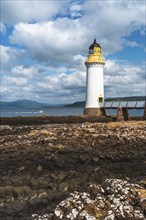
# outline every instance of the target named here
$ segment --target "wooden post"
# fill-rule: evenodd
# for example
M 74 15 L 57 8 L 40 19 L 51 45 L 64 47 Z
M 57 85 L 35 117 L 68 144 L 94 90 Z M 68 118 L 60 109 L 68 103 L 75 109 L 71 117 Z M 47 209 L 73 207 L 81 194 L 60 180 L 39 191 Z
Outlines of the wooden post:
M 146 102 L 145 100 L 144 109 L 143 119 L 146 120 Z
M 124 120 L 129 120 L 129 118 L 130 120 L 128 111 L 127 107 L 124 107 L 122 108 Z
M 124 117 L 122 107 L 120 105 L 117 110 L 117 121 L 124 121 Z
M 100 108 L 101 114 L 103 116 L 108 116 L 106 114 L 106 110 L 103 106 L 103 108 Z

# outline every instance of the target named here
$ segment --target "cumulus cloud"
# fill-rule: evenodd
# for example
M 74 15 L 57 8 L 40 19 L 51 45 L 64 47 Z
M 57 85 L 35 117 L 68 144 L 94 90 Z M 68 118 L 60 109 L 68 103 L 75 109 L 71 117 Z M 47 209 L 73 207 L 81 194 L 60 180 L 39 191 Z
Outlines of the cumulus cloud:
M 80 4 L 73 4 L 70 8 L 71 17 L 73 18 L 77 18 L 82 17 L 83 9 L 82 5 Z
M 4 77 L 4 79 L 7 83 L 7 85 L 22 86 L 26 85 L 27 83 L 27 79 L 25 78 L 19 77 L 15 77 L 8 76 Z
M 16 44 L 25 46 L 33 58 L 41 61 L 48 62 L 55 65 L 59 62 L 67 63 L 71 62 L 71 56 L 77 53 L 86 54 L 89 46 L 93 39 L 93 36 L 97 36 L 97 40 L 102 44 L 103 50 L 106 55 L 114 53 L 122 49 L 122 48 L 125 43 L 124 37 L 130 35 L 134 31 L 138 29 L 145 24 L 144 18 L 145 16 L 145 9 L 144 5 L 139 2 L 134 2 L 128 1 L 126 4 L 121 1 L 116 2 L 114 1 L 106 1 L 104 4 L 100 1 L 87 1 L 81 6 L 85 14 L 80 18 L 76 19 L 72 19 L 68 17 L 58 18 L 56 20 L 32 24 L 26 23 L 20 23 L 14 26 L 14 30 L 10 38 L 10 42 Z M 71 5 L 71 11 L 81 10 L 79 5 Z M 133 42 L 126 42 L 131 46 L 138 46 Z M 98 11 L 98 18 L 96 15 L 95 11 Z
M 53 19 L 58 13 L 65 14 L 68 3 L 65 1 L 45 1 L 43 0 L 39 1 L 33 0 L 35 1 L 30 0 L 24 1 L 26 0 L 23 0 L 19 1 L 2 1 L 1 4 L 1 13 L 2 22 L 10 24 L 16 24 L 20 22 L 35 22 L 42 21 L 50 19 Z
M 15 76 L 16 77 L 27 77 L 28 79 L 32 79 L 37 73 L 38 75 L 38 69 L 36 67 L 32 66 L 33 67 L 27 66 L 16 66 L 12 68 L 11 71 L 11 75 Z
M 120 62 L 116 60 L 108 60 L 106 61 L 105 70 L 105 78 L 104 76 L 105 84 L 105 88 L 107 88 L 106 92 L 105 93 L 106 97 L 115 97 L 119 96 L 121 97 L 128 96 L 131 94 L 137 96 L 141 96 L 146 94 L 144 94 L 145 88 L 145 83 L 143 79 L 144 79 L 145 75 L 145 66 L 143 65 L 133 65 L 123 61 L 121 62 Z
M 137 42 L 133 41 L 127 41 L 126 44 L 131 47 L 135 47 L 140 46 Z
M 70 21 L 70 19 L 68 18 L 60 18 L 53 22 L 51 21 L 49 22 L 33 24 L 21 23 L 15 26 L 15 30 L 13 32 L 12 36 L 10 36 L 10 39 L 11 43 L 16 43 L 20 45 L 22 45 L 26 47 L 33 58 L 42 61 L 47 62 L 51 64 L 55 64 L 55 66 L 58 62 L 67 63 L 71 61 L 72 55 L 80 51 L 80 47 L 84 48 L 83 47 L 84 44 L 81 45 L 81 40 L 83 36 L 82 30 L 81 30 L 79 22 L 76 20 Z M 73 30 L 77 28 L 77 32 Z M 83 42 L 84 41 L 84 37 L 82 41 Z
M 13 31 L 9 37 L 10 43 L 14 46 L 1 46 L 2 71 L 3 73 L 1 87 L 3 100 L 9 97 L 13 99 L 23 98 L 52 103 L 65 103 L 83 100 L 85 99 L 86 76 L 86 69 L 84 64 L 89 47 L 95 35 L 98 42 L 101 44 L 104 55 L 108 56 L 124 48 L 125 46 L 132 47 L 142 46 L 135 39 L 130 40 L 129 37 L 134 31 L 138 31 L 144 38 L 145 12 L 145 8 L 144 1 L 121 1 L 91 1 L 91 0 L 72 2 L 74 1 L 25 1 L 2 1 L 2 20 L 3 24 L 9 24 L 13 25 Z M 105 67 L 105 97 L 133 95 L 144 95 L 144 67 L 142 64 L 136 65 L 124 61 L 107 59 Z M 3 33 L 6 26 L 3 26 Z
M 141 25 L 145 25 L 145 6 L 143 0 L 142 2 L 134 1 L 107 1 L 103 3 L 102 1 L 90 1 L 90 0 L 85 2 L 85 8 L 86 12 L 85 17 L 84 16 L 85 21 L 89 21 L 88 24 L 88 28 L 91 30 L 95 30 L 91 32 L 92 36 L 94 32 L 95 34 L 101 43 L 101 45 L 102 45 L 106 55 L 110 54 L 122 49 L 122 47 L 125 42 L 123 39 L 125 36 L 129 36 L 133 31 L 140 29 Z M 95 13 L 92 12 L 96 10 L 99 16 L 95 17 Z
M 86 70 L 85 65 L 83 71 L 76 68 L 71 68 L 61 67 L 55 68 L 42 65 L 36 65 L 27 67 L 17 66 L 11 69 L 10 76 L 4 77 L 2 85 L 2 96 L 4 100 L 11 92 L 16 99 L 20 98 L 23 99 L 31 99 L 48 103 L 71 103 L 77 101 L 85 100 L 86 84 Z M 123 61 L 121 62 L 114 60 L 107 60 L 104 70 L 105 93 L 105 97 L 127 96 L 132 93 L 134 95 L 144 95 L 144 81 L 142 80 L 144 77 L 144 66 L 138 65 L 136 66 Z
M 28 98 L 26 99 L 40 100 L 45 102 L 58 103 L 67 102 L 71 100 L 75 100 L 75 97 L 79 97 L 76 99 L 80 100 L 80 98 L 84 99 L 85 87 L 85 72 L 81 72 L 76 69 L 68 68 L 62 66 L 57 68 L 40 65 L 36 65 L 32 66 L 16 66 L 12 68 L 8 76 L 3 76 L 2 79 L 1 93 L 4 100 L 9 98 L 8 94 L 11 94 L 11 98 L 19 99 L 23 99 Z M 77 95 L 80 91 L 80 96 Z
M 6 32 L 6 27 L 4 23 L 0 22 L 0 32 L 3 34 L 7 33 Z
M 0 45 L 1 57 L 1 70 L 4 71 L 8 70 L 17 63 L 19 63 L 20 59 L 22 61 L 24 57 L 24 50 L 20 49 L 13 48 L 9 46 L 4 46 Z

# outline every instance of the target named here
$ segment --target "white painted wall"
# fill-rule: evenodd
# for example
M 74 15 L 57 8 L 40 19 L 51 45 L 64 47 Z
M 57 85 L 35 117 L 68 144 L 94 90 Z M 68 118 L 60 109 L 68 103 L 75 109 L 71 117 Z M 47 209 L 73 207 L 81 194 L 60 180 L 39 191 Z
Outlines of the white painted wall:
M 98 100 L 99 95 L 102 95 L 103 99 L 104 97 L 104 89 L 103 72 L 103 64 L 93 63 L 88 63 L 87 65 L 86 63 L 87 71 L 86 86 L 87 90 L 86 95 L 86 101 L 85 108 L 96 108 L 100 107 Z

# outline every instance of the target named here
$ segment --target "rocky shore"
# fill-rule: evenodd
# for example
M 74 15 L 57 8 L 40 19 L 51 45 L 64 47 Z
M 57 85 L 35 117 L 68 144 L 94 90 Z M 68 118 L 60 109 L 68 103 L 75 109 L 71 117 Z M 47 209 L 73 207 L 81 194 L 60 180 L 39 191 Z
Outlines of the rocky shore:
M 35 120 L 31 118 L 29 123 L 28 118 L 18 119 L 2 119 L 0 130 L 0 219 L 4 220 L 51 219 L 113 219 L 133 219 L 137 220 L 146 218 L 145 207 L 142 203 L 146 196 L 146 121 L 113 122 L 111 118 L 107 118 L 87 120 L 83 117 L 81 121 L 77 119 L 74 121 L 72 117 L 68 120 L 60 117 L 57 124 L 55 117 L 50 121 L 44 121 L 39 118 Z M 77 217 L 72 217 L 71 210 L 76 209 L 78 202 L 85 205 L 85 200 L 91 200 L 94 205 L 93 209 L 82 207 L 82 213 L 84 210 L 84 216 L 79 216 L 81 212 L 77 210 Z M 118 204 L 123 206 L 121 213 L 133 213 L 131 217 L 122 217 L 122 214 L 117 215 L 114 209 Z M 54 211 L 58 209 L 62 203 L 65 207 L 69 202 L 72 204 L 70 209 L 62 208 L 60 211 L 63 217 L 57 216 Z M 91 216 L 88 217 L 85 213 L 88 209 Z M 134 217 L 134 215 L 141 216 L 141 218 Z M 124 189 L 127 194 L 122 194 Z M 98 203 L 103 204 L 103 209 Z M 140 184 L 136 186 L 129 184 Z M 110 214 L 115 217 L 108 217 Z M 116 189 L 121 190 L 116 193 Z M 95 215 L 95 209 L 98 211 Z M 123 200 L 119 197 L 123 196 Z M 123 207 L 127 205 L 127 209 Z M 110 208 L 113 204 L 113 209 Z M 110 195 L 112 196 L 108 201 Z
M 88 187 L 87 192 L 78 192 L 76 191 L 70 194 L 69 197 L 64 200 L 57 205 L 55 209 L 52 213 L 47 213 L 43 215 L 33 214 L 32 217 L 33 220 L 39 220 L 44 219 L 48 220 L 59 219 L 68 219 L 72 220 L 76 219 L 81 220 L 94 220 L 98 219 L 109 220 L 123 219 L 136 220 L 145 220 L 146 208 L 146 198 L 142 198 L 146 195 L 143 191 L 143 188 L 136 184 L 130 184 L 126 181 L 121 180 L 117 179 L 106 179 L 102 185 L 98 185 L 92 184 Z

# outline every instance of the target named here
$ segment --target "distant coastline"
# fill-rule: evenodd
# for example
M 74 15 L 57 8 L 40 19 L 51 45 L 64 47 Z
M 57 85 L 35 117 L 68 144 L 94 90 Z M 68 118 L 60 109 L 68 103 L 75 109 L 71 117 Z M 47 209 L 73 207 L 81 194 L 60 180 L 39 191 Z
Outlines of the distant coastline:
M 41 108 L 58 107 L 84 107 L 85 103 L 85 101 L 75 102 L 70 104 L 54 105 L 44 103 L 40 103 L 35 101 L 29 100 L 15 100 L 17 101 L 8 102 L 0 101 L 0 107 L 3 108 L 35 108 Z M 105 102 L 113 102 L 120 101 L 118 102 L 127 101 L 146 101 L 146 96 L 133 96 L 131 97 L 123 97 L 107 98 L 106 97 Z
M 35 101 L 29 100 L 15 100 L 17 101 L 8 102 L 0 101 L 0 107 L 3 108 L 27 108 L 25 109 L 30 108 L 35 108 L 33 109 L 40 108 L 46 108 L 54 106 L 55 108 L 55 105 L 54 105 L 44 103 L 40 103 Z M 56 106 L 60 106 L 58 105 L 56 105 Z
M 131 97 L 122 97 L 108 98 L 105 99 L 105 102 L 115 102 L 130 101 L 146 101 L 146 96 L 133 96 Z M 85 101 L 80 101 L 82 102 L 77 102 L 70 104 L 64 105 L 64 107 L 84 107 L 85 105 Z

